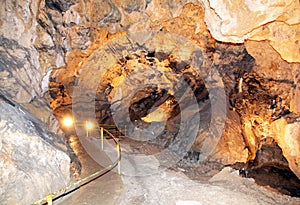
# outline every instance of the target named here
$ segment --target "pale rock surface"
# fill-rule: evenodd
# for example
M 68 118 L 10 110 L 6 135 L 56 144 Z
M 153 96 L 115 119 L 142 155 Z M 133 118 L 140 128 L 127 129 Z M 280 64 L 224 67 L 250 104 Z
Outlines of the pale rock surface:
M 290 25 L 284 22 L 278 22 L 268 23 L 268 24 L 258 28 L 254 31 L 253 31 L 251 35 L 248 39 L 257 41 L 266 40 L 270 41 L 270 45 L 280 54 L 282 58 L 288 62 L 300 62 L 300 45 L 299 41 L 300 37 L 299 32 L 300 34 L 300 21 L 296 24 Z M 300 15 L 299 13 L 295 13 L 298 14 Z
M 176 202 L 176 205 L 201 205 L 201 203 L 196 201 L 186 201 L 180 200 Z
M 35 97 L 37 96 L 40 91 L 39 86 L 33 86 L 39 84 L 39 78 L 41 74 L 39 71 L 38 52 L 33 48 L 33 43 L 36 37 L 36 22 L 35 17 L 38 10 L 38 2 L 34 2 L 27 0 L 29 1 L 19 1 L 14 3 L 11 1 L 3 1 L 0 3 L 1 7 L 0 17 L 1 21 L 0 28 L 0 52 L 1 64 L 0 79 L 8 77 L 7 80 L 1 80 L 0 87 L 9 97 L 13 97 L 16 102 L 23 103 L 27 103 Z
M 62 198 L 58 204 L 68 205 L 79 204 L 107 204 L 130 205 L 196 205 L 218 204 L 223 205 L 229 205 L 251 204 L 249 205 L 290 204 L 292 205 L 300 203 L 300 199 L 280 194 L 270 187 L 262 187 L 257 185 L 252 178 L 244 178 L 239 175 L 239 171 L 227 167 L 211 176 L 204 181 L 201 182 L 190 179 L 181 172 L 176 172 L 171 170 L 159 168 L 159 166 L 149 163 L 149 161 L 142 161 L 138 162 L 131 157 L 127 165 L 131 167 L 131 172 L 124 172 L 125 167 L 121 164 L 121 176 L 114 173 L 110 173 L 90 183 L 86 186 L 71 194 L 70 197 Z M 89 157 L 84 157 L 84 162 L 86 166 L 82 166 L 87 172 L 99 166 L 95 161 L 90 161 Z M 151 173 L 141 170 L 140 175 L 135 175 L 132 171 L 140 168 L 138 167 L 148 167 L 152 165 L 153 172 Z M 132 147 L 126 146 L 122 140 L 122 158 L 124 153 L 133 151 Z M 79 154 L 81 157 L 87 153 L 81 151 Z M 146 146 L 145 149 L 153 149 Z M 181 171 L 186 172 L 183 168 Z
M 66 152 L 66 145 L 57 138 L 51 133 L 46 130 L 44 124 L 37 120 L 31 115 L 20 107 L 11 103 L 0 101 L 0 110 L 1 114 L 0 119 L 0 181 L 1 186 L 0 191 L 0 200 L 2 205 L 21 204 L 30 204 L 44 197 L 52 192 L 56 191 L 64 187 L 70 183 L 70 159 Z
M 300 7 L 299 1 L 295 0 L 286 0 L 266 1 L 262 2 L 249 0 L 245 1 L 229 1 L 208 0 L 204 1 L 205 9 L 205 19 L 209 29 L 212 33 L 213 37 L 220 41 L 228 42 L 241 43 L 247 39 L 260 40 L 269 40 L 271 45 L 283 58 L 289 62 L 300 62 L 300 56 L 299 52 L 300 46 L 299 42 L 300 20 L 300 15 L 299 11 Z
M 237 1 L 229 0 L 231 1 L 220 0 L 222 1 L 214 0 L 208 0 L 209 5 L 211 9 L 207 14 L 206 19 L 207 20 L 210 18 L 209 14 L 217 16 L 219 21 L 215 22 L 217 24 L 213 26 L 212 24 L 208 23 L 210 28 L 215 28 L 213 35 L 216 34 L 217 39 L 225 41 L 231 37 L 236 38 L 236 42 L 237 41 L 243 42 L 243 37 L 254 29 L 260 26 L 269 22 L 273 21 L 282 14 L 293 1 L 294 0 L 287 0 L 265 1 L 265 2 L 249 0 L 243 1 Z M 218 24 L 221 28 L 216 29 Z M 226 38 L 227 35 L 229 38 Z
M 45 75 L 50 67 L 58 66 L 61 62 L 59 56 L 59 52 L 56 53 L 52 51 L 55 50 L 56 44 L 49 28 L 47 33 L 39 27 L 38 23 L 42 17 L 46 18 L 40 10 L 40 7 L 43 6 L 43 1 L 33 1 L 29 0 L 19 1 L 2 1 L 0 4 L 0 77 L 0 89 L 4 95 L 25 107 L 38 118 L 47 123 L 50 117 L 51 119 L 51 114 L 48 103 L 48 95 L 44 95 L 48 90 L 42 90 L 42 83 L 43 75 Z M 51 53 L 51 55 L 47 55 L 44 53 Z
M 255 184 L 253 179 L 242 178 L 238 175 L 238 171 L 228 168 L 224 168 L 221 172 L 216 175 L 207 183 L 201 183 L 191 180 L 184 175 L 180 173 L 167 170 L 163 171 L 161 170 L 156 174 L 140 177 L 122 176 L 124 190 L 123 194 L 116 203 L 121 205 L 132 204 L 154 205 L 175 204 L 187 205 L 212 204 L 222 205 L 227 204 L 236 205 L 245 204 L 249 205 L 286 204 L 295 204 L 300 203 L 299 199 L 279 194 L 266 189 Z

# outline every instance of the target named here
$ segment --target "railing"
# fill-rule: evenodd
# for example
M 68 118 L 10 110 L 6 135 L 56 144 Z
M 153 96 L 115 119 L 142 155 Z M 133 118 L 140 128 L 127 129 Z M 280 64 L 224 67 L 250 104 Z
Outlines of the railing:
M 43 198 L 33 203 L 35 205 L 43 205 L 45 204 L 52 205 L 54 200 L 56 200 L 71 193 L 81 187 L 87 184 L 97 178 L 102 176 L 107 173 L 113 169 L 117 166 L 118 166 L 118 174 L 120 174 L 120 168 L 121 152 L 121 148 L 118 140 L 114 135 L 110 133 L 110 131 L 102 127 L 100 127 L 100 131 L 102 148 L 103 150 L 103 140 L 104 132 L 106 132 L 113 140 L 116 145 L 117 153 L 118 153 L 118 157 L 116 161 L 110 165 L 78 181 L 71 184 L 66 187 L 59 190 L 50 194 L 49 194 Z
M 121 136 L 122 134 L 125 135 L 126 131 L 126 126 L 123 126 L 121 129 L 115 125 L 103 124 L 99 124 L 100 128 L 103 128 L 107 130 L 112 134 L 115 136 Z

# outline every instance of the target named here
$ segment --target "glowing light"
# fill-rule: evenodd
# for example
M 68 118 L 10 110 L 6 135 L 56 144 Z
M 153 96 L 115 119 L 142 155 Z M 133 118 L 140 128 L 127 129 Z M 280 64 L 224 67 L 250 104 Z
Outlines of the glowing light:
M 144 121 L 150 123 L 155 121 L 158 122 L 162 122 L 166 121 L 168 117 L 166 112 L 163 108 L 159 107 L 153 111 L 146 116 L 141 118 Z
M 88 121 L 87 122 L 86 120 L 85 125 L 86 130 L 92 130 L 94 126 L 92 122 Z
M 64 126 L 69 127 L 73 125 L 73 123 L 74 123 L 72 118 L 70 117 L 65 117 L 62 122 Z

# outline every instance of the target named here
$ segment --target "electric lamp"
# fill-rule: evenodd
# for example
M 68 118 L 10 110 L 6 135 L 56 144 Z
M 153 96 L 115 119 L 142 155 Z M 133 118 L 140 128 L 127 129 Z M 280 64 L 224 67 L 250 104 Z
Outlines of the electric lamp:
M 92 130 L 94 126 L 92 122 L 88 121 L 87 122 L 86 120 L 85 125 L 86 130 Z
M 71 127 L 72 126 L 74 122 L 72 118 L 73 117 L 66 116 L 68 117 L 63 118 L 62 122 L 65 127 Z

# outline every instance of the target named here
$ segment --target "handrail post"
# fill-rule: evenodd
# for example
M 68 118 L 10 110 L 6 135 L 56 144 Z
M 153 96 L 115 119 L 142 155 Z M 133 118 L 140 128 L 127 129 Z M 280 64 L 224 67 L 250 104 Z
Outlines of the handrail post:
M 51 194 L 47 196 L 46 199 L 48 205 L 53 205 L 53 200 L 52 202 L 53 195 Z
M 101 142 L 101 147 L 103 151 L 104 145 L 103 146 L 104 143 L 104 132 L 102 131 L 104 131 L 103 127 L 100 128 Z
M 118 159 L 118 173 L 120 176 L 121 173 L 121 171 L 120 164 L 121 166 L 120 161 L 120 153 L 121 155 L 120 150 L 120 145 L 121 144 L 117 143 L 117 147 Z

